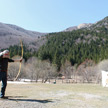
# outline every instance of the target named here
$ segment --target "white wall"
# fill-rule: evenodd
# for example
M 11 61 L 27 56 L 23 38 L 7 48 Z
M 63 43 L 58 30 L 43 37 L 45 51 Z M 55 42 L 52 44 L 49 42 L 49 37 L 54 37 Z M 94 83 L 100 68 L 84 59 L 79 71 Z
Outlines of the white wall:
M 108 87 L 108 71 L 102 71 L 104 70 L 101 71 L 102 75 L 102 86 L 104 87 Z

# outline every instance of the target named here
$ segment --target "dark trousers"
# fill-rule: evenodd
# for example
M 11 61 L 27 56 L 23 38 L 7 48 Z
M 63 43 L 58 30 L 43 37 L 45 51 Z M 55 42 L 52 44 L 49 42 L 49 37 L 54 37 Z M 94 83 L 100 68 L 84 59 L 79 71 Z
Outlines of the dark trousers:
M 0 72 L 0 81 L 2 81 L 1 90 L 0 97 L 4 97 L 7 84 L 7 73 L 5 72 Z

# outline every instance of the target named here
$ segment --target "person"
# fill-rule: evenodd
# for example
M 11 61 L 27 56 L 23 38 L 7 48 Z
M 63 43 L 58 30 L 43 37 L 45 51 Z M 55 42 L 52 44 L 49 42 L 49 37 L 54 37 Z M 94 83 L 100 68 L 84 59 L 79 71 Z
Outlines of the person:
M 8 66 L 8 62 L 22 62 L 22 57 L 19 59 L 18 60 L 10 59 L 10 55 L 9 50 L 4 50 L 4 51 L 0 53 L 0 81 L 2 81 L 1 89 L 0 98 L 5 98 L 5 92 L 7 84 L 7 74 Z

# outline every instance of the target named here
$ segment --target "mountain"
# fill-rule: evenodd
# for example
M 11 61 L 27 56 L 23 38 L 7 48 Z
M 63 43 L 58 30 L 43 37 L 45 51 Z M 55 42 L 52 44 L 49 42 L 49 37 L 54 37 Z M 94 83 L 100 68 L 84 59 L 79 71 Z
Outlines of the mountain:
M 41 36 L 44 36 L 48 33 L 41 33 L 33 31 L 27 30 L 24 29 L 15 25 L 8 24 L 0 23 L 0 49 L 5 48 L 7 48 L 11 45 L 15 45 L 19 43 L 20 39 L 26 44 L 35 43 L 35 42 L 41 40 L 39 39 L 44 38 Z
M 106 28 L 107 31 L 108 28 L 108 16 L 103 19 L 93 24 L 88 28 L 87 29 L 92 31 L 101 32 L 101 31 L 102 28 Z
M 88 24 L 86 23 L 82 23 L 84 24 L 80 24 L 77 26 L 70 27 L 64 30 L 66 32 L 76 30 L 83 28 L 88 28 L 93 24 L 89 23 Z
M 102 60 L 104 59 L 108 59 L 108 17 L 105 17 L 105 18 L 93 24 L 88 25 L 84 24 L 79 26 L 80 29 L 78 29 L 70 31 L 65 32 L 53 33 L 48 34 L 48 36 L 46 44 L 41 47 L 38 51 L 38 57 L 43 60 L 49 59 L 51 63 L 53 63 L 57 65 L 59 71 L 61 67 L 66 61 L 66 60 L 70 61 L 72 65 L 78 64 L 76 65 L 78 65 L 85 61 L 86 59 L 90 59 L 97 63 Z
M 65 31 L 66 32 L 75 30 L 82 29 L 94 30 L 98 28 L 102 28 L 100 27 L 105 26 L 107 29 L 108 27 L 108 17 L 105 17 L 105 18 L 93 24 L 94 23 L 84 23 L 80 24 L 77 26 L 70 27 L 64 30 L 63 33 Z
M 93 24 L 89 23 L 88 24 L 86 23 L 81 24 L 77 26 L 70 27 L 65 30 L 55 34 L 53 33 L 43 33 L 27 30 L 18 26 L 10 24 L 0 23 L 0 49 L 7 48 L 11 45 L 16 45 L 20 43 L 20 39 L 21 41 L 22 39 L 23 43 L 28 45 L 28 48 L 34 48 L 32 49 L 37 50 L 44 44 L 45 44 L 47 40 L 45 35 L 52 36 L 53 38 L 53 34 L 55 36 L 59 36 L 59 34 L 63 34 L 63 38 L 64 34 L 67 35 L 63 32 L 71 33 L 70 32 L 74 33 L 72 32 L 77 32 L 81 30 L 83 30 L 83 32 L 94 32 L 98 33 L 102 34 L 101 33 L 105 34 L 107 32 L 108 26 L 108 17 L 107 17 L 103 19 L 102 20 L 97 22 Z M 88 43 L 90 43 L 92 39 L 94 40 L 98 39 L 98 36 L 92 36 L 91 33 L 88 33 L 88 35 L 86 35 L 83 33 L 78 36 L 81 36 L 77 39 L 75 41 L 76 44 L 83 42 L 84 43 L 88 38 Z M 106 39 L 105 40 L 104 36 L 102 40 L 105 41 Z M 104 31 L 103 33 L 103 29 L 105 29 Z

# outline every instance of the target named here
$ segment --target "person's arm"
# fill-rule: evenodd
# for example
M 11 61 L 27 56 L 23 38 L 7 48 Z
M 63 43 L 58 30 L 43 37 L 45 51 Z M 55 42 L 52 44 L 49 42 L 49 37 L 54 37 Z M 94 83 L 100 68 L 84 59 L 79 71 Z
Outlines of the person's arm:
M 22 58 L 23 60 L 22 56 L 20 59 L 8 59 L 10 63 L 11 62 L 22 62 Z
M 22 58 L 23 60 L 22 56 L 20 59 L 13 59 L 15 63 L 16 62 L 22 62 Z

